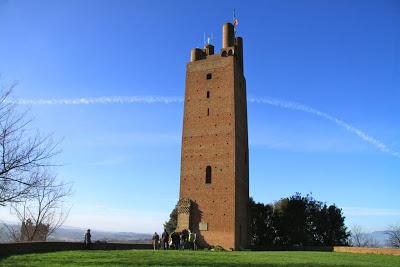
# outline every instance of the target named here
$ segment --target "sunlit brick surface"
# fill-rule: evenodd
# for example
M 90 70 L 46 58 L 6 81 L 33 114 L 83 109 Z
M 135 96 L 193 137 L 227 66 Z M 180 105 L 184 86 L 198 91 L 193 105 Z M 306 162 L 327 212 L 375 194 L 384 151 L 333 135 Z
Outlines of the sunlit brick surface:
M 232 56 L 221 56 L 221 54 L 207 55 L 202 59 L 193 61 L 187 64 L 181 160 L 180 197 L 192 200 L 192 206 L 190 216 L 190 228 L 198 234 L 200 243 L 211 245 L 220 245 L 227 249 L 238 249 L 247 245 L 248 174 L 248 159 L 246 85 L 242 68 L 242 49 L 235 38 L 235 46 L 224 50 L 231 50 Z M 211 184 L 206 183 L 206 166 L 211 166 Z M 199 222 L 207 224 L 208 230 L 199 230 Z M 211 74 L 211 79 L 207 79 L 207 74 Z

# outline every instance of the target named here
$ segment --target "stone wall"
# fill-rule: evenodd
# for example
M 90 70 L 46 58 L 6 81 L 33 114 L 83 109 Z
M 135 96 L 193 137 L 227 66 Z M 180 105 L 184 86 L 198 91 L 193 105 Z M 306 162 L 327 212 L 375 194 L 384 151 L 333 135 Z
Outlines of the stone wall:
M 83 242 L 20 242 L 16 243 L 0 243 L 0 257 L 2 257 L 17 254 L 37 253 L 50 252 L 60 251 L 79 250 L 84 250 L 85 248 Z M 91 250 L 118 250 L 141 249 L 152 249 L 152 245 L 144 243 L 145 244 L 127 243 L 93 243 Z
M 372 254 L 379 254 L 396 255 L 400 256 L 400 249 L 390 248 L 374 248 L 354 247 L 349 247 L 339 246 L 335 246 L 333 250 L 335 252 L 344 252 L 353 253 Z
M 335 246 L 286 246 L 262 247 L 258 247 L 254 246 L 250 248 L 253 251 L 308 251 L 331 252 L 339 252 L 350 253 L 373 254 L 397 255 L 400 256 L 400 249 L 390 248 L 371 248 L 357 247 Z
M 330 246 L 273 246 L 269 247 L 261 246 L 251 246 L 250 249 L 252 251 L 308 251 L 327 252 L 332 252 L 334 251 L 334 247 Z

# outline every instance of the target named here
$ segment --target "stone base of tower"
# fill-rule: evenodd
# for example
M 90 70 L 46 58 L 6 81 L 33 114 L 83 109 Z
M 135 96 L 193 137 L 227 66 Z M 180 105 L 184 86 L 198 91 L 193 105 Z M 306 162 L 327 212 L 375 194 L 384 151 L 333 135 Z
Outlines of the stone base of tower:
M 179 232 L 186 230 L 196 233 L 197 239 L 197 244 L 199 248 L 207 248 L 213 246 L 219 246 L 227 250 L 239 250 L 245 248 L 246 246 L 240 244 L 239 239 L 239 232 L 235 237 L 235 231 L 233 230 L 231 225 L 220 226 L 218 222 L 218 216 L 206 219 L 202 217 L 202 213 L 197 204 L 197 203 L 188 198 L 181 198 L 179 201 L 177 206 L 178 210 L 178 218 L 176 231 Z
M 186 198 L 180 198 L 178 204 L 178 218 L 177 227 L 176 231 L 180 232 L 186 229 L 186 230 L 190 229 L 191 206 L 192 203 L 190 199 Z

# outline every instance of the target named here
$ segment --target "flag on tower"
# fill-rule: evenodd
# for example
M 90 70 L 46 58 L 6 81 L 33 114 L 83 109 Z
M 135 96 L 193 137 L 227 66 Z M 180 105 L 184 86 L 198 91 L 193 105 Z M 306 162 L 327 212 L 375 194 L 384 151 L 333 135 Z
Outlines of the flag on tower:
M 236 17 L 236 13 L 234 8 L 233 13 L 233 24 L 234 26 L 238 25 L 238 19 Z

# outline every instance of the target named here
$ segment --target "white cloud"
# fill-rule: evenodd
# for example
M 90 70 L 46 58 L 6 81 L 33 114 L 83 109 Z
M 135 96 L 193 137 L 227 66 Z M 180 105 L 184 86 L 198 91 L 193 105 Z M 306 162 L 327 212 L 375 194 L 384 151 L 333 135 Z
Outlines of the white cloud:
M 13 103 L 25 105 L 79 105 L 102 104 L 130 104 L 134 103 L 139 104 L 155 104 L 159 103 L 164 104 L 179 103 L 183 103 L 183 97 L 149 96 L 113 96 L 111 97 L 103 96 L 101 97 L 73 98 L 74 99 L 18 99 L 10 101 Z M 385 144 L 381 141 L 369 135 L 363 131 L 338 118 L 326 113 L 305 105 L 294 102 L 278 100 L 278 99 L 266 97 L 267 98 L 249 98 L 248 103 L 254 103 L 265 104 L 287 109 L 305 112 L 318 116 L 332 122 L 358 137 L 364 141 L 372 145 L 381 151 L 389 154 L 398 158 L 400 158 L 400 153 L 392 150 Z
M 149 233 L 162 230 L 162 226 L 169 216 L 169 212 L 156 212 L 137 210 L 133 207 L 132 209 L 120 209 L 112 208 L 106 205 L 98 204 L 91 205 L 81 205 L 72 207 L 72 209 L 70 214 L 64 225 L 81 228 L 87 228 L 106 231 Z M 11 214 L 8 208 L 2 207 L 4 208 L 0 208 L 0 216 L 1 220 L 0 222 L 15 223 L 16 221 L 15 217 Z
M 358 216 L 400 216 L 400 209 L 381 209 L 375 208 L 355 207 L 343 207 L 343 211 L 345 215 Z
M 79 208 L 79 210 L 71 212 L 65 224 L 65 225 L 78 227 L 89 228 L 98 230 L 113 231 L 137 232 L 140 233 L 150 233 L 161 230 L 163 223 L 168 217 L 168 213 L 154 212 L 136 211 L 134 209 L 119 209 L 111 208 L 102 205 L 102 206 Z
M 88 163 L 89 166 L 116 166 L 121 165 L 127 162 L 127 158 L 119 157 L 117 158 L 112 158 L 99 160 L 94 162 Z
M 181 135 L 174 133 L 168 133 L 146 132 L 140 132 L 122 133 L 113 132 L 109 133 L 101 134 L 94 136 L 88 136 L 86 144 L 93 146 L 105 146 L 103 145 L 112 146 L 122 146 L 135 145 L 156 146 L 168 144 L 174 144 L 172 145 L 180 144 L 181 140 Z
M 334 132 L 326 132 L 322 135 L 318 132 L 313 131 L 314 128 L 310 126 L 306 132 L 296 130 L 297 125 L 291 125 L 289 130 L 282 131 L 279 125 L 278 126 L 269 124 L 267 129 L 263 131 L 253 131 L 250 133 L 249 140 L 250 147 L 254 146 L 267 148 L 271 150 L 282 150 L 292 152 L 342 153 L 348 153 L 365 151 L 360 144 L 356 143 L 352 140 L 348 139 L 343 139 Z M 292 133 L 296 131 L 296 134 Z
M 100 97 L 94 97 L 63 99 L 16 99 L 9 102 L 22 105 L 79 105 L 102 104 L 130 104 L 135 103 L 148 104 L 159 103 L 166 104 L 175 103 L 179 103 L 183 102 L 183 98 L 179 97 L 150 96 L 113 96 L 109 97 L 104 96 Z

